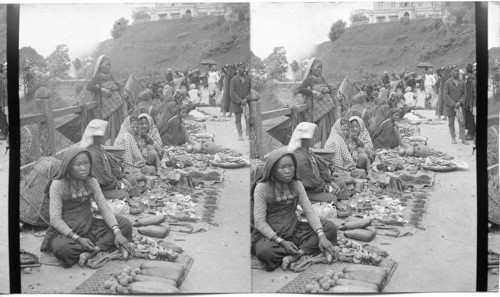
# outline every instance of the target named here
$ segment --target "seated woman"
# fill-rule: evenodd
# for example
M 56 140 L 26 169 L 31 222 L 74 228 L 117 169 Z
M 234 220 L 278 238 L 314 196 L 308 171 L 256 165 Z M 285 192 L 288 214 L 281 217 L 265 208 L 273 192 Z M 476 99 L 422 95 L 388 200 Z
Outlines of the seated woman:
M 129 182 L 125 177 L 120 166 L 115 158 L 108 153 L 106 151 L 102 146 L 105 144 L 109 132 L 108 127 L 108 121 L 95 119 L 90 121 L 85 130 L 80 143 L 80 147 L 89 151 L 93 159 L 92 174 L 97 180 L 101 188 L 102 193 L 106 199 L 120 199 L 125 200 L 130 204 L 134 204 L 129 198 L 128 190 L 137 185 L 136 180 L 132 178 Z
M 356 116 L 352 116 L 349 120 L 350 124 L 350 133 L 347 139 L 347 145 L 352 157 L 354 162 L 356 163 L 356 167 L 365 170 L 367 174 L 371 174 L 371 163 L 374 159 L 373 145 L 368 131 L 365 127 L 364 122 L 361 118 Z
M 118 248 L 123 254 L 125 250 L 130 253 L 128 242 L 132 240 L 132 226 L 129 220 L 119 216 L 115 216 L 106 201 L 100 189 L 99 183 L 92 176 L 92 158 L 89 152 L 77 146 L 72 146 L 64 155 L 57 176 L 47 185 L 46 190 L 50 198 L 50 225 L 41 246 L 41 252 L 51 252 L 61 261 L 63 268 L 68 268 L 80 260 L 79 264 L 83 266 L 87 258 L 98 251 L 112 252 Z M 99 219 L 93 217 L 91 206 L 92 199 L 96 203 L 103 218 Z
M 155 173 L 155 162 L 157 157 L 156 152 L 150 152 L 151 156 L 147 155 L 144 157 L 141 149 L 140 149 L 138 141 L 140 137 L 139 134 L 139 119 L 135 116 L 130 116 L 125 119 L 122 125 L 114 144 L 116 146 L 123 147 L 125 150 L 123 157 L 124 170 L 131 172 L 139 171 L 145 175 L 150 175 Z
M 141 150 L 143 156 L 146 160 L 146 164 L 153 165 L 157 168 L 161 167 L 160 166 L 160 161 L 163 154 L 163 144 L 158 130 L 154 123 L 153 119 L 148 113 L 143 113 L 138 116 L 140 128 L 139 131 L 139 137 L 137 140 L 138 145 Z
M 332 164 L 335 170 L 341 173 L 349 173 L 357 167 L 350 153 L 346 142 L 349 136 L 350 130 L 350 124 L 348 120 L 343 117 L 336 122 L 332 128 L 330 135 L 324 147 L 325 149 L 334 150 L 334 155 L 332 160 Z
M 329 168 L 310 150 L 316 138 L 317 128 L 317 124 L 306 122 L 302 122 L 298 124 L 293 133 L 288 148 L 289 152 L 293 153 L 296 159 L 298 165 L 297 170 L 297 176 L 306 190 L 307 196 L 312 203 L 329 202 L 336 203 L 340 188 L 335 182 Z M 345 188 L 345 184 L 340 184 Z
M 357 116 L 363 119 L 365 126 L 368 126 L 371 120 L 371 112 L 369 107 L 369 103 L 367 102 L 368 96 L 365 92 L 360 92 L 353 97 L 351 107 L 346 112 L 344 117 L 349 118 L 353 116 Z
M 170 118 L 170 119 L 160 126 L 160 131 L 161 139 L 165 145 L 173 145 L 177 146 L 182 145 L 186 143 L 191 143 L 188 133 L 184 125 L 183 119 L 187 117 L 188 111 L 188 107 L 184 105 L 179 105 L 177 109 L 176 115 Z
M 176 115 L 177 109 L 178 106 L 182 104 L 181 101 L 182 101 L 181 96 L 182 96 L 180 91 L 177 91 L 173 97 L 172 100 L 168 101 L 163 101 L 158 107 L 157 117 L 156 120 L 156 124 L 159 130 L 160 130 L 163 125 L 172 117 Z
M 396 120 L 400 118 L 401 112 L 400 108 L 395 108 L 388 110 L 388 106 L 380 109 L 374 119 L 374 121 L 371 127 L 371 131 L 370 136 L 371 136 L 374 149 L 385 148 L 394 148 L 403 145 L 402 142 L 401 136 L 397 128 Z
M 270 154 L 266 163 L 261 177 L 257 182 L 251 194 L 253 201 L 253 214 L 255 227 L 252 232 L 251 238 L 252 242 L 251 251 L 264 265 L 267 271 L 272 271 L 280 266 L 286 270 L 292 262 L 296 261 L 303 255 L 315 255 L 325 251 L 335 256 L 334 246 L 337 242 L 337 231 L 334 223 L 319 218 L 311 205 L 303 186 L 296 176 L 297 163 L 293 154 L 282 148 L 274 151 Z M 308 222 L 299 222 L 296 213 L 297 203 L 302 207 Z

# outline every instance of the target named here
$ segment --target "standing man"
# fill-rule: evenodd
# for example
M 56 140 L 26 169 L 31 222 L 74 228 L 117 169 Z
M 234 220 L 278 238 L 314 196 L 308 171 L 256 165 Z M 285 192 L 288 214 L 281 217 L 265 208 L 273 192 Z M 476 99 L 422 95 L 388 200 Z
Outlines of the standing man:
M 465 83 L 460 79 L 460 75 L 458 67 L 452 68 L 452 74 L 451 78 L 446 81 L 443 88 L 443 97 L 445 104 L 444 111 L 446 116 L 448 116 L 449 128 L 452 139 L 452 144 L 456 144 L 455 119 L 457 115 L 457 111 L 460 107 L 464 107 L 466 95 L 466 90 Z M 468 143 L 465 137 L 465 121 L 459 121 L 459 132 L 460 138 L 463 144 L 468 145 Z
M 231 79 L 230 84 L 230 94 L 231 100 L 230 111 L 235 114 L 235 122 L 239 137 L 239 141 L 243 141 L 243 133 L 241 121 L 242 116 L 243 112 L 243 108 L 247 103 L 250 97 L 250 93 L 251 87 L 250 78 L 246 74 L 246 69 L 243 63 L 240 63 L 238 67 L 238 71 L 236 76 Z M 249 125 L 246 120 L 246 131 L 247 137 L 249 134 Z M 245 116 L 245 120 L 247 119 Z
M 429 68 L 426 68 L 424 78 L 424 83 L 426 99 L 426 103 L 428 102 L 432 102 L 435 95 L 434 86 L 436 83 L 436 79 L 432 72 Z
M 463 110 L 463 113 L 465 121 L 465 127 L 468 131 L 465 139 L 468 140 L 474 140 L 476 131 L 475 118 L 474 120 L 473 107 L 475 106 L 476 96 L 476 73 L 475 68 L 472 64 L 468 64 L 466 69 L 468 76 L 466 83 L 466 98 Z
M 7 139 L 9 132 L 9 128 L 7 119 L 6 110 L 8 105 L 7 86 L 7 62 L 5 62 L 0 70 L 0 127 L 0 140 L 4 140 Z
M 215 70 L 213 65 L 209 65 L 208 79 L 208 83 L 209 101 L 209 105 L 212 106 L 216 106 L 216 99 L 218 88 L 218 82 L 220 78 L 218 74 Z

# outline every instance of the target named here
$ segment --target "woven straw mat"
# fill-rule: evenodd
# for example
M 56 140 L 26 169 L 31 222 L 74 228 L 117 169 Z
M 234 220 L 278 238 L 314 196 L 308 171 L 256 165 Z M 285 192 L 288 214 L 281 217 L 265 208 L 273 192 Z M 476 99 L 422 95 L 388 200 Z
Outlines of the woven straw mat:
M 306 270 L 301 273 L 294 279 L 289 283 L 280 289 L 277 293 L 306 293 L 305 290 L 307 284 L 311 283 L 312 279 L 319 273 L 324 274 L 329 270 L 333 270 L 335 272 L 342 272 L 345 267 L 353 263 L 339 262 L 338 263 L 328 264 L 315 264 L 310 267 Z M 382 290 L 387 285 L 390 280 L 396 269 L 398 264 L 393 259 L 389 258 L 384 258 L 379 267 L 385 268 L 387 270 L 388 274 L 387 278 L 382 286 Z
M 112 275 L 116 270 L 120 271 L 127 266 L 129 266 L 133 269 L 139 267 L 141 263 L 146 262 L 153 261 L 146 259 L 131 259 L 127 261 L 116 261 L 118 260 L 109 261 L 103 266 L 94 274 L 88 279 L 81 284 L 74 290 L 70 293 L 79 294 L 93 294 L 104 293 L 109 294 L 109 290 L 105 289 L 104 286 L 105 281 L 112 277 Z M 186 277 L 194 261 L 193 258 L 187 255 L 183 255 L 181 254 L 175 262 L 181 264 L 185 268 L 185 272 L 181 282 L 182 283 Z

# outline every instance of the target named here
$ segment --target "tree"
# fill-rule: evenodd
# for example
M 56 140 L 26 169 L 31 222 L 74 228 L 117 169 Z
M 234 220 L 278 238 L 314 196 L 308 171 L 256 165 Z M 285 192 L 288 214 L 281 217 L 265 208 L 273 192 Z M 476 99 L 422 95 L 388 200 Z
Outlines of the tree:
M 80 59 L 79 58 L 75 58 L 74 62 L 73 60 L 73 65 L 75 69 L 77 74 L 77 78 L 79 78 L 79 73 L 81 68 L 82 70 L 83 65 Z
M 266 73 L 266 68 L 264 64 L 260 58 L 254 55 L 254 54 L 251 50 L 250 53 L 250 59 L 249 68 L 250 76 L 252 79 L 252 88 L 259 92 L 263 89 L 267 76 Z
M 37 88 L 47 81 L 48 75 L 47 64 L 43 57 L 36 52 L 36 50 L 30 47 L 24 47 L 19 50 L 19 77 L 20 75 L 19 83 L 21 84 L 21 88 L 23 89 L 25 98 L 27 98 L 32 95 L 33 95 Z
M 245 20 L 250 13 L 250 5 L 247 3 L 228 3 L 226 7 L 233 13 L 239 14 L 238 15 L 238 22 L 242 22 L 245 21 Z
M 294 59 L 290 65 L 292 69 L 292 70 L 294 73 L 298 71 L 300 67 L 299 66 L 298 62 L 295 60 Z
M 275 47 L 273 51 L 263 62 L 265 66 L 267 77 L 273 80 L 281 81 L 285 80 L 286 75 L 288 68 L 288 62 L 286 56 L 286 52 L 285 47 L 281 46 L 279 47 Z
M 63 78 L 67 77 L 68 72 L 70 68 L 71 62 L 68 54 L 69 50 L 66 44 L 57 45 L 56 50 L 49 55 L 46 59 L 50 76 L 56 78 Z
M 336 21 L 331 27 L 330 31 L 328 35 L 329 39 L 333 42 L 334 42 L 341 37 L 340 36 L 344 33 L 346 26 L 347 23 L 341 20 Z
M 151 20 L 151 16 L 148 12 L 148 8 L 143 7 L 139 7 L 141 8 L 138 8 L 133 11 L 132 18 L 134 22 L 143 21 L 147 21 Z
M 349 18 L 351 23 L 355 23 L 368 22 L 369 20 L 368 14 L 365 10 L 361 10 L 361 11 L 352 12 Z
M 129 21 L 123 17 L 115 21 L 115 22 L 111 31 L 112 32 L 110 32 L 113 38 L 113 39 L 117 39 L 121 37 L 126 30 L 128 25 L 128 23 Z
M 460 25 L 464 23 L 473 23 L 474 19 L 474 2 L 443 2 L 444 7 L 448 12 L 450 19 L 454 19 L 454 23 L 457 25 Z

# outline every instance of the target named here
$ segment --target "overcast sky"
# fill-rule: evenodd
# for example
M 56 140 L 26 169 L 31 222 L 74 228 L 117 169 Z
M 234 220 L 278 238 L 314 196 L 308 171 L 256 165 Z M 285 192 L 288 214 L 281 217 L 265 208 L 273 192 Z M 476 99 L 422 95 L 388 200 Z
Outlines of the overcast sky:
M 488 49 L 492 48 L 493 47 L 500 47 L 500 21 L 499 23 L 500 17 L 500 7 L 490 2 L 488 4 Z
M 98 43 L 107 39 L 111 38 L 110 32 L 115 21 L 122 17 L 131 20 L 132 10 L 137 7 L 147 5 L 143 4 L 90 4 L 21 4 L 20 9 L 20 21 L 19 40 L 20 48 L 27 46 L 31 46 L 40 54 L 45 57 L 54 51 L 57 45 L 62 44 L 68 45 L 69 50 L 69 54 L 72 60 L 83 55 L 89 55 Z
M 284 46 L 287 53 L 287 59 L 290 61 L 308 58 L 312 51 L 315 45 L 328 40 L 328 33 L 332 24 L 338 20 L 342 19 L 349 24 L 349 17 L 352 11 L 358 9 L 373 9 L 373 2 L 339 2 L 337 3 L 252 3 L 251 8 L 251 48 L 254 54 L 263 59 L 267 57 L 273 50 L 276 46 Z

